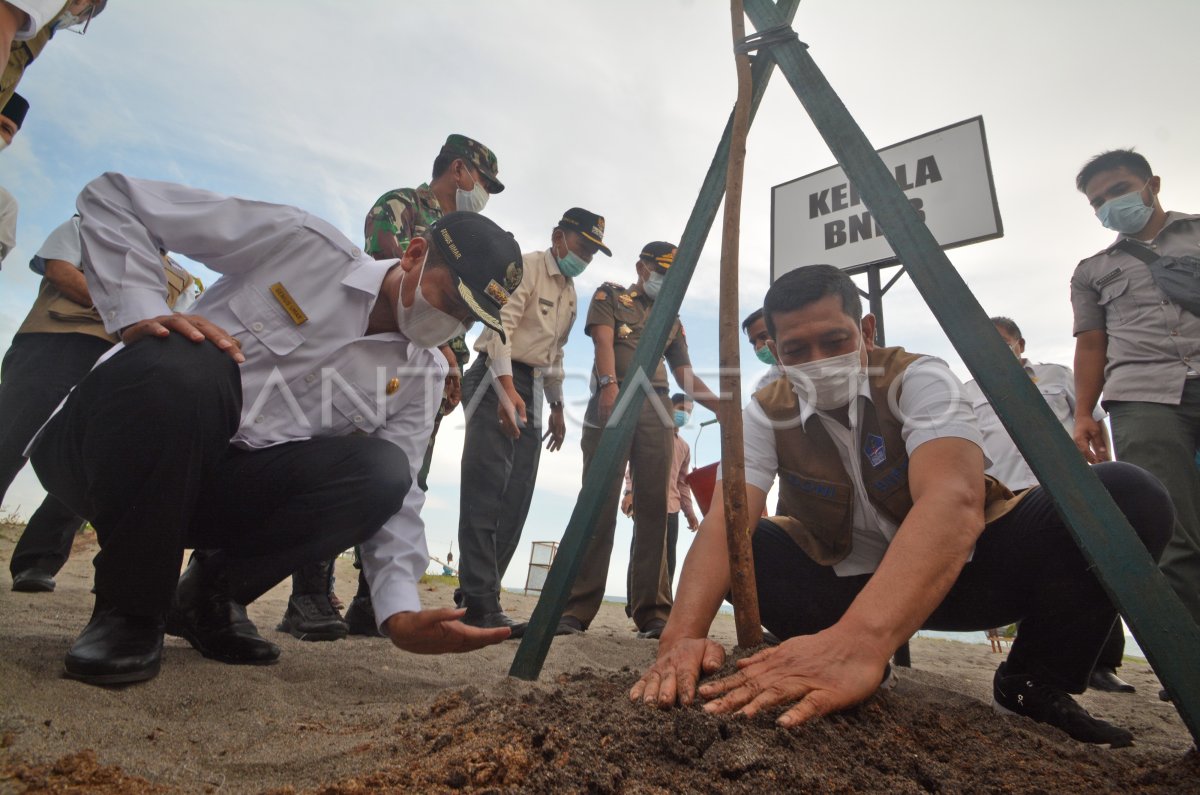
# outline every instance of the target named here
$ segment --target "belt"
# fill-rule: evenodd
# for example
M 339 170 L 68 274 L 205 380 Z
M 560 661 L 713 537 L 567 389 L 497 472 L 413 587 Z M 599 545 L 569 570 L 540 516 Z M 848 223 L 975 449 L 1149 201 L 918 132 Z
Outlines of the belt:
M 516 360 L 510 360 L 511 367 L 514 373 L 519 372 L 526 373 L 535 378 L 540 377 L 542 369 Z M 479 359 L 480 365 L 486 368 L 489 363 L 489 357 L 485 354 L 480 354 Z

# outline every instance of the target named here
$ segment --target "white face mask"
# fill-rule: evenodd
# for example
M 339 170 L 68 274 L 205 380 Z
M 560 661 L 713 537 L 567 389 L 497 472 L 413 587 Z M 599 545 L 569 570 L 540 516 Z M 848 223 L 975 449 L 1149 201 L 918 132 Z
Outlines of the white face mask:
M 858 395 L 860 386 L 865 375 L 860 354 L 862 343 L 861 331 L 855 350 L 841 355 L 797 365 L 780 365 L 798 397 L 806 404 L 823 411 L 829 411 L 848 405 L 854 397 Z
M 400 331 L 417 346 L 423 348 L 435 348 L 466 332 L 467 324 L 435 307 L 423 296 L 421 285 L 425 264 L 423 259 L 412 305 L 404 308 L 401 295 L 397 295 L 396 318 Z M 403 281 L 407 274 L 402 275 L 401 288 L 402 293 Z
M 654 272 L 649 274 L 643 283 L 643 290 L 645 295 L 653 301 L 658 295 L 665 277 L 662 273 Z
M 483 179 L 475 178 L 473 189 L 467 190 L 456 188 L 456 207 L 457 211 L 480 212 L 485 208 L 490 195 L 483 186 Z

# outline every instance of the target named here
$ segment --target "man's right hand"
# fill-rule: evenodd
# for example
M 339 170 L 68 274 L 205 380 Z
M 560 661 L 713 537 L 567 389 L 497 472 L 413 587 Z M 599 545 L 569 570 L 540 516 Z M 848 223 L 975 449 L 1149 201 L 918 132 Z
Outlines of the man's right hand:
M 403 650 L 419 654 L 461 653 L 471 651 L 504 641 L 512 634 L 509 628 L 484 629 L 466 625 L 459 620 L 466 613 L 465 609 L 442 608 L 429 610 L 395 613 L 385 621 L 385 629 L 393 644 Z
M 148 336 L 165 338 L 173 331 L 196 343 L 202 342 L 207 339 L 212 342 L 239 364 L 245 362 L 245 356 L 241 353 L 239 341 L 223 329 L 200 315 L 175 313 L 143 320 L 121 329 L 121 341 L 128 345 Z
M 598 418 L 600 427 L 606 426 L 614 408 L 619 389 L 617 384 L 614 382 L 600 388 L 598 402 Z
M 524 401 L 511 384 L 511 380 L 506 384 L 502 378 L 500 382 L 504 387 L 498 397 L 497 408 L 498 417 L 504 433 L 512 439 L 520 438 L 521 429 L 527 423 L 526 408 Z
M 684 638 L 669 645 L 661 643 L 656 661 L 633 687 L 629 694 L 631 701 L 642 701 L 665 709 L 677 703 L 684 707 L 690 705 L 695 698 L 700 675 L 715 673 L 724 663 L 726 653 L 720 644 L 706 638 Z
M 1109 455 L 1103 429 L 1098 421 L 1088 414 L 1075 417 L 1074 442 L 1089 464 L 1095 464 L 1109 460 Z

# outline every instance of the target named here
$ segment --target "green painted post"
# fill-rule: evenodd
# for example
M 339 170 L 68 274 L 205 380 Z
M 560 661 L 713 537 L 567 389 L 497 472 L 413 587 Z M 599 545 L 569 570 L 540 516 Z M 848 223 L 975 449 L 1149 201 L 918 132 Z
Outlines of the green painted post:
M 1194 739 L 1200 740 L 1200 630 L 1172 591 L 1119 509 L 1093 474 L 1032 383 L 1002 342 L 979 304 L 896 183 L 876 152 L 800 41 L 774 46 L 772 55 L 838 161 L 853 183 L 942 327 L 980 385 L 1037 477 L 1050 493 L 1087 560 L 1129 624 L 1140 645 L 1166 687 Z M 785 23 L 768 0 L 745 0 L 746 12 L 758 30 Z
M 533 681 L 538 677 L 587 548 L 608 485 L 623 474 L 618 471 L 618 454 L 630 443 L 649 380 L 665 350 L 667 338 L 724 194 L 732 121 L 731 114 L 681 239 L 678 252 L 661 289 L 630 367 L 642 377 L 627 378 L 619 393 L 614 414 L 621 418 L 607 426 L 546 580 L 545 585 L 510 668 L 510 676 Z M 752 74 L 754 89 L 751 106 L 751 122 L 765 91 L 775 64 L 769 55 L 761 54 L 753 61 Z M 773 13 L 787 25 L 793 19 L 799 0 L 779 0 L 778 6 L 769 2 Z

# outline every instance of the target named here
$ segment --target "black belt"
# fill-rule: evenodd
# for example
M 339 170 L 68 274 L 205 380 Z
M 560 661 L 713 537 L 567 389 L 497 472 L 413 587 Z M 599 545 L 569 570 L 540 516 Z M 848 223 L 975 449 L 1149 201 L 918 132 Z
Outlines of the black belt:
M 510 360 L 510 362 L 513 372 L 521 372 L 536 376 L 538 368 L 532 366 L 522 362 L 514 360 Z M 486 368 L 489 363 L 489 357 L 485 354 L 480 354 L 478 360 L 481 366 Z

